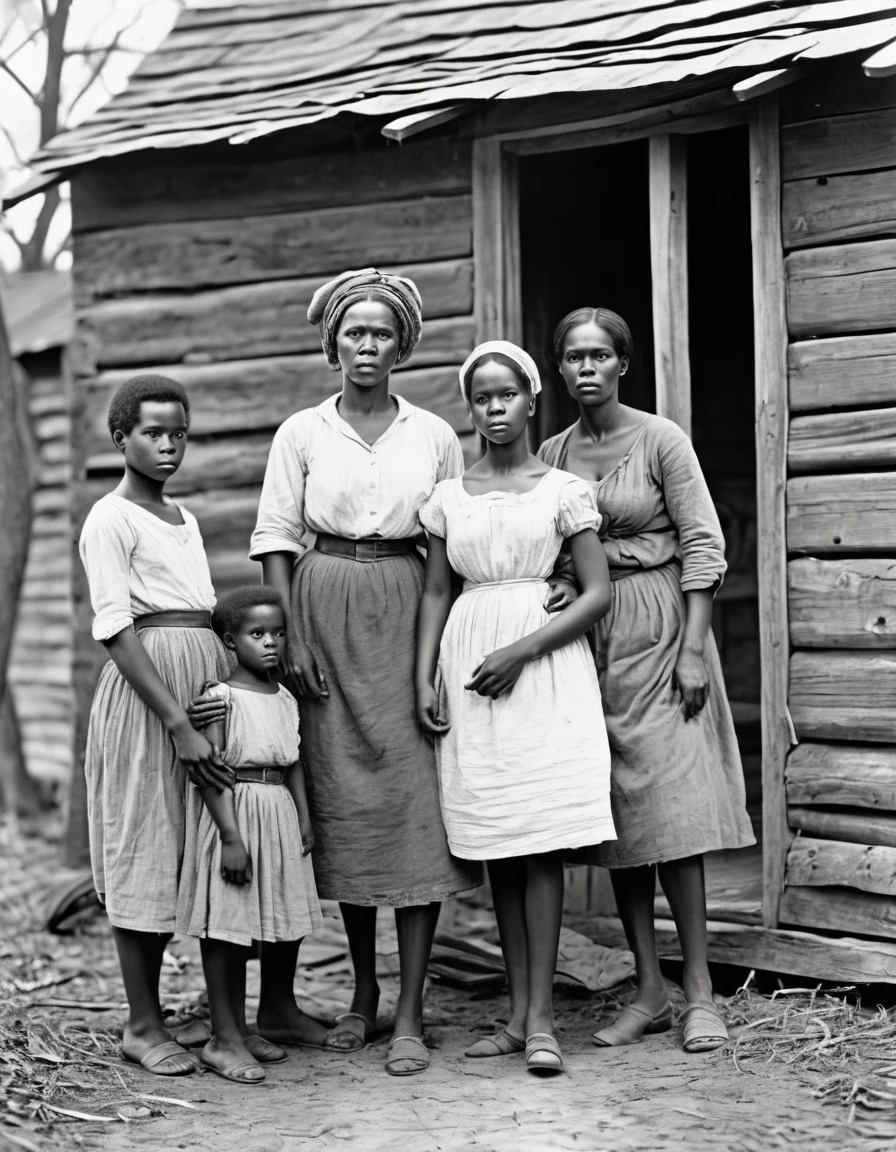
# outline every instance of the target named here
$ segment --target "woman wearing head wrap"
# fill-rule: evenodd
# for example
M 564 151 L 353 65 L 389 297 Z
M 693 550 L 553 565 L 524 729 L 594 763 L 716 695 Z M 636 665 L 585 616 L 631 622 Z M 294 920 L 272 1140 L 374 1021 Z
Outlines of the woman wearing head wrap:
M 461 369 L 461 383 L 474 425 L 487 442 L 487 454 L 460 477 L 440 482 L 419 515 L 430 536 L 424 593 L 418 622 L 417 705 L 419 724 L 436 740 L 443 814 L 452 852 L 467 860 L 487 860 L 510 990 L 511 1012 L 506 1028 L 469 1048 L 469 1057 L 493 1057 L 526 1050 L 527 1068 L 539 1074 L 560 1072 L 564 1062 L 553 1031 L 552 996 L 563 899 L 563 851 L 614 837 L 609 798 L 609 753 L 594 662 L 585 636 L 610 605 L 609 574 L 597 534 L 600 518 L 589 484 L 537 460 L 528 450 L 527 427 L 540 386 L 537 368 L 524 350 L 500 340 L 478 346 Z M 548 581 L 565 539 L 583 589 L 581 599 L 552 617 L 548 610 Z M 451 570 L 464 577 L 464 592 L 451 604 Z
M 320 897 L 341 901 L 357 982 L 351 1008 L 322 1044 L 348 1051 L 362 1047 L 375 1020 L 379 993 L 375 972 L 376 907 L 384 904 L 395 909 L 403 980 L 387 1070 L 397 1075 L 422 1071 L 430 1061 L 422 1040 L 422 989 L 440 901 L 480 883 L 479 867 L 456 860 L 449 851 L 441 817 L 433 749 L 414 721 L 414 624 L 424 577 L 416 546 L 419 509 L 438 481 L 461 474 L 464 464 L 459 441 L 446 422 L 390 393 L 390 371 L 409 357 L 421 334 L 421 300 L 409 279 L 366 269 L 345 273 L 318 289 L 309 309 L 331 368 L 342 372 L 342 390 L 318 406 L 295 413 L 277 431 L 270 455 L 249 555 L 262 563 L 265 583 L 279 589 L 290 608 L 284 675 L 301 701 L 303 750 L 315 835 L 314 864 Z M 262 1002 L 258 1023 L 269 1039 L 308 1041 L 313 1022 L 298 1016 L 282 1020 L 285 989 L 278 1011 Z

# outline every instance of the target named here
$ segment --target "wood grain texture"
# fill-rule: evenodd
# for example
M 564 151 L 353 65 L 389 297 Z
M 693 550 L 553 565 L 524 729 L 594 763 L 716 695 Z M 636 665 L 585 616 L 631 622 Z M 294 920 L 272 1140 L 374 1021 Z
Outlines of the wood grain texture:
M 791 344 L 788 351 L 790 411 L 798 412 L 832 408 L 886 405 L 896 403 L 896 333 L 874 335 L 838 337 Z
M 656 413 L 672 420 L 690 436 L 691 430 L 691 378 L 690 373 L 687 238 L 687 165 L 686 142 L 682 137 L 664 134 L 649 137 L 649 178 L 652 308 L 655 357 Z
M 844 173 L 896 167 L 896 107 L 847 114 L 781 127 L 782 176 L 785 181 Z
M 896 813 L 878 814 L 830 811 L 809 807 L 791 807 L 788 811 L 788 819 L 791 827 L 806 836 L 845 843 L 881 847 L 896 848 Z
M 279 158 L 265 155 L 246 162 L 237 148 L 208 159 L 203 152 L 192 153 L 188 164 L 176 153 L 158 153 L 96 164 L 79 173 L 72 190 L 73 216 L 77 232 L 162 222 L 232 218 L 311 209 L 377 203 L 388 200 L 469 192 L 471 181 L 471 144 L 467 139 L 439 138 L 400 147 L 386 145 L 372 150 Z
M 870 893 L 892 897 L 896 894 L 896 848 L 823 840 L 807 836 L 799 836 L 794 840 L 788 853 L 786 879 L 788 885 L 816 887 L 847 887 Z
M 787 547 L 792 552 L 817 554 L 862 553 L 873 555 L 896 555 L 896 475 L 884 472 L 830 476 L 796 477 L 787 482 Z
M 809 76 L 781 93 L 780 98 L 781 125 L 789 125 L 815 119 L 824 119 L 844 114 L 896 107 L 896 79 L 881 79 L 871 83 L 857 67 L 844 67 L 841 61 L 833 61 L 826 66 L 813 71 Z
M 896 233 L 896 203 L 893 196 L 894 171 L 890 168 L 877 171 L 785 182 L 782 188 L 782 218 L 784 247 L 790 249 L 841 240 L 867 238 Z
M 854 469 L 889 468 L 896 465 L 896 408 L 882 408 L 872 410 L 815 415 L 795 416 L 790 421 L 788 447 L 788 464 L 792 473 L 799 473 Z
M 786 773 L 787 800 L 790 805 L 834 805 L 896 811 L 896 748 L 865 746 L 834 745 L 806 742 L 796 746 L 788 759 Z
M 887 942 L 862 940 L 847 936 L 831 938 L 809 932 L 741 925 L 714 920 L 708 922 L 708 957 L 714 962 L 778 973 L 784 973 L 835 982 L 859 983 L 868 982 L 896 983 L 896 945 Z M 568 917 L 569 926 L 604 945 L 627 948 L 621 921 L 614 917 L 581 917 Z M 668 919 L 657 919 L 655 926 L 659 956 L 680 961 L 681 955 L 680 944 L 674 922 Z M 854 926 L 845 930 L 856 932 L 861 929 Z M 818 895 L 811 889 L 806 891 L 812 896 Z M 786 891 L 783 902 L 789 902 Z
M 80 332 L 87 345 L 83 359 L 89 368 L 160 363 L 197 362 L 290 354 L 321 349 L 318 331 L 307 321 L 307 309 L 321 276 L 298 280 L 280 280 L 184 294 L 149 294 L 97 302 L 84 308 L 79 315 Z M 471 259 L 409 265 L 393 270 L 414 280 L 424 301 L 424 335 L 414 353 L 414 366 L 462 361 L 473 343 L 472 322 L 466 319 L 473 311 L 472 264 Z
M 270 279 L 292 279 L 300 268 L 305 275 L 335 273 L 347 267 L 429 261 L 470 256 L 472 249 L 472 212 L 470 196 L 461 195 L 379 203 L 374 211 L 366 206 L 341 207 L 254 217 L 241 220 L 237 227 L 232 221 L 211 220 L 142 225 L 83 234 L 75 238 L 80 302 L 129 292 L 227 285 Z
M 848 889 L 787 886 L 781 900 L 781 920 L 784 924 L 866 936 L 891 938 L 896 937 L 896 901 L 889 897 Z
M 787 432 L 787 339 L 780 215 L 780 159 L 777 94 L 770 94 L 757 101 L 750 123 L 751 216 L 756 400 L 757 493 L 759 609 L 762 683 L 763 919 L 768 928 L 778 923 L 778 904 L 783 886 L 785 856 L 792 835 L 787 825 L 784 789 L 784 770 L 790 739 L 787 711 L 788 648 L 785 521 L 785 488 Z
M 892 707 L 896 693 L 896 652 L 878 652 L 796 651 L 790 661 L 789 709 L 798 738 L 880 743 L 896 742 L 896 710 Z
M 504 339 L 519 343 L 522 338 L 518 176 L 518 158 L 504 150 L 500 142 L 492 137 L 475 140 L 473 148 L 473 183 L 472 187 L 475 297 L 474 310 L 477 343 L 490 339 Z
M 790 333 L 793 338 L 888 330 L 894 327 L 893 300 L 896 290 L 896 240 L 887 239 L 872 242 L 838 245 L 793 252 L 786 258 L 787 292 L 787 314 Z
M 896 561 L 886 559 L 821 560 L 814 558 L 801 558 L 788 563 L 788 599 L 791 644 L 797 648 L 896 649 Z

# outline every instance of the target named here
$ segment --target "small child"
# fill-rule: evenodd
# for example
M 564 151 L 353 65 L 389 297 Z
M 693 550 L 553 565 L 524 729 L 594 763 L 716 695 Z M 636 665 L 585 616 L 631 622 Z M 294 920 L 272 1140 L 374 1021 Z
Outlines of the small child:
M 246 963 L 253 942 L 266 941 L 266 956 L 282 948 L 284 968 L 294 971 L 298 941 L 322 922 L 310 860 L 306 860 L 313 840 L 302 765 L 299 758 L 299 711 L 294 697 L 273 679 L 285 646 L 285 613 L 279 592 L 264 585 L 237 589 L 220 598 L 212 618 L 212 627 L 236 659 L 236 669 L 226 682 L 212 685 L 206 691 L 226 702 L 227 719 L 209 724 L 208 736 L 236 775 L 233 788 L 201 787 L 204 808 L 194 836 L 188 831 L 177 923 L 179 932 L 200 937 L 213 1032 L 200 1057 L 203 1066 L 236 1083 L 255 1084 L 266 1078 L 260 1064 L 285 1061 L 286 1052 L 247 1027 L 245 1016 Z
M 487 860 L 497 921 L 508 974 L 512 1014 L 506 1028 L 468 1049 L 469 1057 L 501 1056 L 525 1050 L 528 1070 L 545 1075 L 563 1071 L 562 1054 L 553 1033 L 552 998 L 563 898 L 563 851 L 615 837 L 610 808 L 610 758 L 595 667 L 585 635 L 611 604 L 608 568 L 597 534 L 600 519 L 590 485 L 568 473 L 548 467 L 528 452 L 527 427 L 541 385 L 535 364 L 523 350 L 502 340 L 477 346 L 460 371 L 461 386 L 475 426 L 487 443 L 486 455 L 459 478 L 440 482 L 419 513 L 429 536 L 425 582 L 418 619 L 416 682 L 418 722 L 436 742 L 443 817 L 451 851 L 462 860 Z M 547 582 L 566 538 L 582 595 L 552 617 Z M 451 569 L 465 578 L 464 591 L 451 606 Z

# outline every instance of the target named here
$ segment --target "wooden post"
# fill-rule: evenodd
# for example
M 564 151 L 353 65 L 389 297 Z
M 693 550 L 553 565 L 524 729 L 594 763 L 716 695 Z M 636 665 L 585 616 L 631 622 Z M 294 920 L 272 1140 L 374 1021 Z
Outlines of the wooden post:
M 657 413 L 674 421 L 690 436 L 691 430 L 691 394 L 689 350 L 687 231 L 686 146 L 684 137 L 665 134 L 649 137 L 649 174 L 652 295 Z
M 786 854 L 793 837 L 787 822 L 784 770 L 790 743 L 790 727 L 787 715 L 789 648 L 785 525 L 786 456 L 788 427 L 787 388 L 787 333 L 780 205 L 781 185 L 777 95 L 768 95 L 757 101 L 750 125 L 751 208 L 756 396 L 758 554 L 759 608 L 762 686 L 763 890 L 763 921 L 768 928 L 777 926 L 784 881 Z
M 474 271 L 474 310 L 477 343 L 493 338 L 522 343 L 522 329 L 520 274 L 519 199 L 518 194 L 517 157 L 503 148 L 499 139 L 483 138 L 474 141 L 472 167 Z

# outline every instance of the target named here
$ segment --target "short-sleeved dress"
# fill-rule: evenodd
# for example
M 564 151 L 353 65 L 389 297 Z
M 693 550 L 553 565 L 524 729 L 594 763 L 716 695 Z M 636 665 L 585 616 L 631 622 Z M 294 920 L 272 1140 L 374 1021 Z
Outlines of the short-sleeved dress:
M 609 798 L 610 758 L 594 662 L 585 636 L 526 665 L 512 690 L 494 700 L 463 688 L 475 669 L 486 655 L 535 631 L 551 619 L 545 608 L 549 578 L 565 537 L 599 526 L 600 519 L 589 484 L 553 468 L 527 493 L 468 494 L 461 478 L 441 482 L 419 514 L 426 531 L 445 538 L 451 567 L 465 579 L 464 590 L 452 608 L 441 642 L 437 688 L 450 729 L 437 743 L 442 812 L 452 852 L 465 859 L 499 859 L 594 844 L 614 837 Z
M 686 621 L 685 591 L 718 588 L 725 572 L 724 537 L 691 441 L 672 421 L 648 414 L 633 444 L 619 465 L 594 486 L 604 521 L 600 532 L 611 571 L 613 595 L 611 610 L 595 629 L 597 662 L 612 757 L 611 794 L 617 840 L 597 847 L 587 858 L 609 867 L 631 867 L 678 859 L 718 849 L 743 847 L 756 842 L 747 813 L 741 761 L 715 640 L 709 631 L 704 654 L 709 681 L 708 701 L 699 716 L 686 722 L 672 678 Z M 564 467 L 573 427 L 544 443 L 538 454 L 553 467 Z
M 188 829 L 177 921 L 178 932 L 194 936 L 208 937 L 246 946 L 255 941 L 298 941 L 323 922 L 310 857 L 304 857 L 297 810 L 286 783 L 236 782 L 234 789 L 235 814 L 241 837 L 252 861 L 252 877 L 246 886 L 226 882 L 221 875 L 221 842 L 218 828 L 205 806 L 195 828 Z M 233 769 L 269 767 L 287 769 L 299 759 L 299 709 L 294 697 L 281 685 L 276 694 L 262 693 L 244 685 L 216 684 L 209 691 L 227 703 L 223 757 Z
M 168 933 L 174 932 L 187 817 L 184 770 L 176 757 L 172 740 L 157 715 L 146 705 L 110 660 L 102 670 L 91 710 L 85 764 L 89 834 L 94 882 L 114 926 L 145 932 Z M 146 509 L 113 493 L 98 500 L 87 517 L 80 538 L 80 552 L 87 574 L 94 613 L 93 635 L 96 640 L 109 640 L 144 615 L 174 610 L 211 612 L 215 598 L 200 532 L 195 518 L 180 505 L 183 525 L 170 525 Z M 210 628 L 152 627 L 139 629 L 139 639 L 174 698 L 185 708 L 209 680 L 219 680 L 230 675 L 230 656 Z
M 457 437 L 444 420 L 395 396 L 396 418 L 374 444 L 366 443 L 339 413 L 337 395 L 317 407 L 296 413 L 279 428 L 272 446 L 249 556 L 258 559 L 271 552 L 290 552 L 297 557 L 291 585 L 291 612 L 329 685 L 328 699 L 302 701 L 303 758 L 315 838 L 315 875 L 320 896 L 357 905 L 405 907 L 440 901 L 481 884 L 481 868 L 451 856 L 443 827 L 433 749 L 416 723 L 414 685 L 415 623 L 423 582 L 423 564 L 414 549 L 398 555 L 357 560 L 312 548 L 313 534 L 327 533 L 345 539 L 409 540 L 420 534 L 418 510 L 440 479 L 461 473 L 464 461 Z

